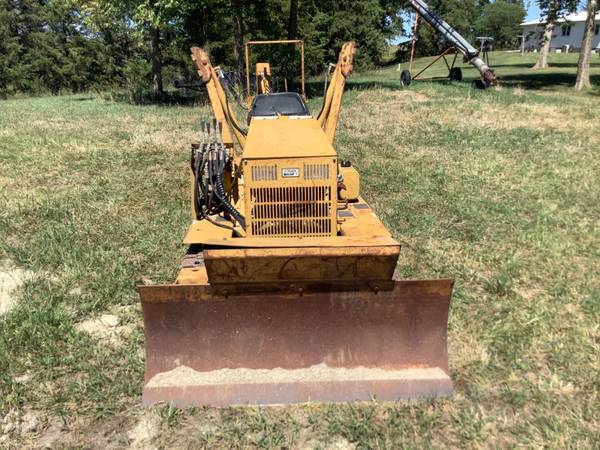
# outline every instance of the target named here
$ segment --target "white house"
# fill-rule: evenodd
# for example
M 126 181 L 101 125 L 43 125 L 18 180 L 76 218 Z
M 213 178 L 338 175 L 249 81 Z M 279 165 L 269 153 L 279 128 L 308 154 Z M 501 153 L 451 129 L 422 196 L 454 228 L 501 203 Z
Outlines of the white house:
M 554 27 L 550 47 L 551 51 L 560 52 L 566 52 L 580 49 L 581 44 L 583 37 L 585 23 L 587 16 L 587 11 L 571 14 L 559 19 L 557 24 Z M 539 44 L 543 35 L 545 23 L 544 18 L 539 18 L 541 19 L 525 22 L 521 24 L 523 34 L 525 38 L 524 46 L 526 51 L 533 51 L 539 48 Z M 592 47 L 596 52 L 600 52 L 600 12 L 598 12 L 595 18 L 594 34 L 592 41 Z

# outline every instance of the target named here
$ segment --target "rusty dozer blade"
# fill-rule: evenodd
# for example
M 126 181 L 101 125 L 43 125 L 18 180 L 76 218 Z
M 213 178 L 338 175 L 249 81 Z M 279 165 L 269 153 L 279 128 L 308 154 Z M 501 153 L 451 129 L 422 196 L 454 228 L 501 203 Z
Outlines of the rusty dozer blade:
M 453 385 L 448 375 L 447 324 L 453 280 L 444 279 L 428 281 L 393 281 L 390 290 L 362 290 L 323 292 L 236 293 L 232 295 L 219 295 L 209 284 L 146 286 L 139 287 L 145 327 L 146 367 L 143 400 L 145 404 L 165 402 L 178 406 L 201 405 L 279 404 L 315 401 L 390 400 L 426 398 L 451 395 Z

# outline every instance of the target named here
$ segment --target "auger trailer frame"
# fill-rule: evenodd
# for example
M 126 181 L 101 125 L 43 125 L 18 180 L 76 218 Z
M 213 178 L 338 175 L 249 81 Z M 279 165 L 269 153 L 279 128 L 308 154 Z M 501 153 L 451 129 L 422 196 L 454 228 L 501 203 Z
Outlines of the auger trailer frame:
M 413 36 L 408 69 L 401 72 L 400 81 L 403 86 L 409 86 L 413 80 L 449 79 L 456 81 L 462 81 L 462 70 L 456 66 L 457 57 L 459 53 L 463 55 L 464 62 L 470 63 L 479 71 L 481 78 L 473 82 L 474 87 L 484 89 L 498 83 L 495 74 L 486 61 L 479 56 L 480 52 L 474 47 L 459 33 L 430 8 L 423 0 L 410 0 L 410 4 L 416 13 L 413 29 Z M 445 39 L 450 45 L 423 69 L 413 76 L 412 69 L 417 41 L 419 22 L 420 17 Z M 440 60 L 443 60 L 448 70 L 448 77 L 421 77 L 423 73 Z M 455 54 L 450 64 L 446 55 Z

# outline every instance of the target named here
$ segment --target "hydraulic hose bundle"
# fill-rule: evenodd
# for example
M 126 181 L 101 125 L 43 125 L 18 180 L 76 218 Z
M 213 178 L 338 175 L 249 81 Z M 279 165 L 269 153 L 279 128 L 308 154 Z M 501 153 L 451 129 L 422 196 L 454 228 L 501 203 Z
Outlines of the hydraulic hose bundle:
M 235 208 L 231 203 L 224 187 L 224 174 L 227 170 L 231 171 L 231 156 L 222 141 L 220 128 L 213 121 L 213 126 L 209 123 L 205 123 L 203 127 L 203 142 L 192 152 L 192 169 L 194 173 L 194 190 L 196 219 L 200 220 L 205 219 L 220 227 L 233 228 L 213 220 L 212 216 L 221 216 L 228 220 L 234 220 L 245 230 L 245 219 Z

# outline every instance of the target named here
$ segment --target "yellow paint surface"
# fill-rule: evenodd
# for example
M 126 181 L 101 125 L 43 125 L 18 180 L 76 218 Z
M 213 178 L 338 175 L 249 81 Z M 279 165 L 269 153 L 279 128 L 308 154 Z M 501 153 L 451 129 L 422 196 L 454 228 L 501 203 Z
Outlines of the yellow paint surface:
M 337 155 L 335 150 L 316 120 L 308 117 L 298 119 L 281 116 L 277 118 L 253 118 L 250 125 L 243 154 L 244 159 L 299 157 L 303 158 L 322 156 L 329 156 L 333 157 Z

